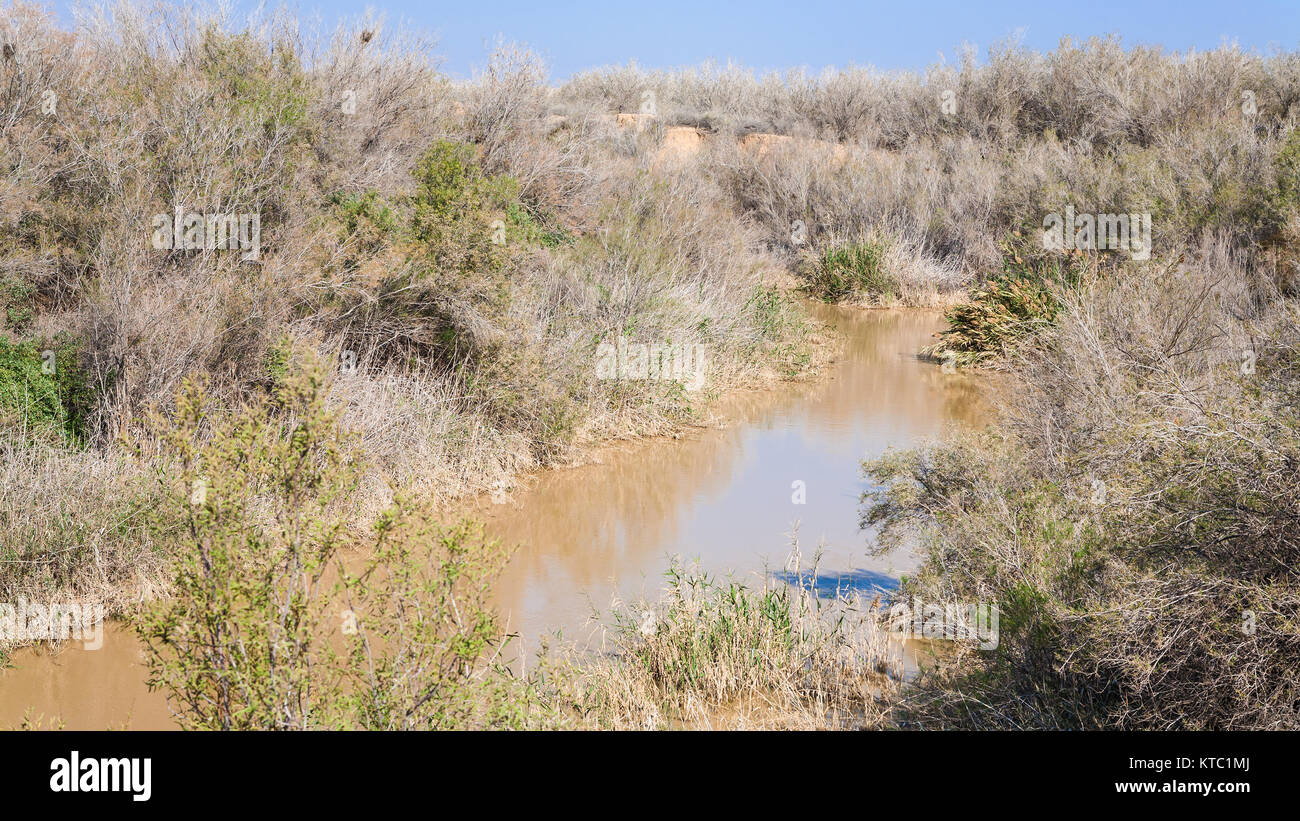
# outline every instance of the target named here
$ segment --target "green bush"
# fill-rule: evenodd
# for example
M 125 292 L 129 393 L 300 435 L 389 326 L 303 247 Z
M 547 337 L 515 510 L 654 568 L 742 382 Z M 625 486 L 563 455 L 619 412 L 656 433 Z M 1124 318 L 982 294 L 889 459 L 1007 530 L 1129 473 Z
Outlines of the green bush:
M 69 442 L 82 443 L 87 435 L 86 426 L 92 403 L 92 391 L 77 361 L 80 346 L 63 337 L 41 343 L 34 339 L 14 344 L 0 336 L 0 410 L 16 424 L 35 434 L 53 434 Z
M 805 289 L 815 297 L 832 303 L 865 295 L 883 300 L 898 293 L 898 283 L 884 269 L 885 244 L 880 241 L 874 240 L 834 246 L 822 250 L 811 263 L 804 266 Z
M 152 512 L 156 532 L 169 547 L 172 596 L 147 607 L 134 621 L 146 648 L 150 687 L 164 689 L 182 727 L 196 729 L 395 729 L 524 726 L 528 704 L 509 678 L 482 658 L 503 639 L 489 602 L 490 582 L 506 561 L 506 552 L 469 523 L 449 528 L 434 523 L 419 506 L 400 500 L 379 517 L 361 569 L 355 572 L 342 558 L 352 538 L 347 519 L 363 466 L 355 437 L 339 428 L 337 412 L 325 409 L 323 374 L 315 362 L 293 361 L 273 404 L 264 399 L 229 416 L 215 416 L 203 389 L 189 382 L 178 395 L 175 418 L 159 424 L 167 461 L 159 474 L 165 501 Z M 210 426 L 214 432 L 199 445 L 199 430 Z
M 214 86 L 225 92 L 223 101 L 229 105 L 233 116 L 254 118 L 269 135 L 279 130 L 303 126 L 311 100 L 311 93 L 298 56 L 286 47 L 277 47 L 271 53 L 248 32 L 232 34 L 211 29 L 205 35 L 199 68 Z
M 477 163 L 475 148 L 470 145 L 444 140 L 436 140 L 417 163 L 412 173 L 417 186 L 412 202 L 414 207 L 413 225 L 417 237 L 427 239 L 448 225 L 467 218 L 480 217 L 487 211 L 503 211 L 518 200 L 519 183 L 507 175 L 489 176 L 483 174 Z
M 292 352 L 292 340 L 286 336 L 279 336 L 267 349 L 264 363 L 267 376 L 266 381 L 273 391 L 283 385 L 289 374 L 290 360 Z
M 548 227 L 525 206 L 517 202 L 507 204 L 506 213 L 507 238 L 512 234 L 523 243 L 534 244 L 549 248 L 571 244 L 575 241 L 572 235 L 560 227 Z
M 328 198 L 343 224 L 345 238 L 358 237 L 363 252 L 373 253 L 385 242 L 399 235 L 402 226 L 395 209 L 374 191 L 368 191 L 363 193 L 348 195 L 337 193 Z
M 8 327 L 17 332 L 24 331 L 34 317 L 32 298 L 36 290 L 30 283 L 17 279 L 0 280 L 0 307 L 3 311 L 3 318 Z
M 1293 129 L 1289 133 L 1283 146 L 1275 160 L 1275 167 L 1277 178 L 1277 195 L 1273 210 L 1283 214 L 1300 212 L 1300 129 Z

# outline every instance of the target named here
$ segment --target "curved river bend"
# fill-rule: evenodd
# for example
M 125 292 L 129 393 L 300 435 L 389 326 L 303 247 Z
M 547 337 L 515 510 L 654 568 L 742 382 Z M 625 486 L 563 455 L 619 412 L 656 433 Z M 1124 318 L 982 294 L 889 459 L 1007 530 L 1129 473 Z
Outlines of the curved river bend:
M 913 556 L 865 557 L 866 535 L 858 530 L 858 498 L 866 486 L 859 462 L 888 448 L 942 436 L 955 425 L 973 425 L 985 414 L 977 380 L 964 374 L 948 374 L 915 356 L 944 322 L 935 311 L 866 311 L 815 305 L 810 309 L 848 337 L 842 358 L 818 381 L 729 398 L 718 408 L 728 426 L 692 431 L 681 439 L 636 442 L 606 450 L 599 463 L 541 474 L 504 504 L 477 503 L 468 512 L 484 520 L 491 535 L 519 548 L 496 589 L 497 605 L 511 632 L 519 634 L 511 655 L 528 663 L 543 636 L 560 630 L 565 638 L 599 644 L 602 632 L 592 613 L 609 611 L 612 600 L 658 599 L 665 571 L 676 555 L 713 573 L 759 582 L 764 573 L 783 569 L 795 523 L 805 558 L 822 543 L 819 585 L 887 588 L 916 564 Z M 135 636 L 115 624 L 108 624 L 102 649 L 89 651 L 72 641 L 59 653 L 29 649 L 13 654 L 13 668 L 0 673 L 0 727 L 16 726 L 25 713 L 61 718 L 69 729 L 154 729 L 174 727 L 161 694 L 148 692 Z

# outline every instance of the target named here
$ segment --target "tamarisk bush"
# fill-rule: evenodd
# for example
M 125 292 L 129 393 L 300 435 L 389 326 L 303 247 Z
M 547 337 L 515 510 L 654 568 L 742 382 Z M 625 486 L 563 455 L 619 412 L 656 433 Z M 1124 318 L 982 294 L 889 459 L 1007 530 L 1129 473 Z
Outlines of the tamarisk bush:
M 171 596 L 146 608 L 135 623 L 146 648 L 150 686 L 164 690 L 182 727 L 202 729 L 440 728 L 495 725 L 520 726 L 526 719 L 525 701 L 510 697 L 514 683 L 491 663 L 503 637 L 487 604 L 488 585 L 507 555 L 469 523 L 441 528 L 404 499 L 378 517 L 370 543 L 356 543 L 344 524 L 360 468 L 355 438 L 340 431 L 337 412 L 326 409 L 321 367 L 311 362 L 294 364 L 272 401 L 257 402 L 229 416 L 214 416 L 202 388 L 188 382 L 177 398 L 176 413 L 165 429 L 162 480 L 171 491 L 155 516 L 169 558 Z M 360 569 L 349 567 L 349 553 L 357 547 L 366 551 Z

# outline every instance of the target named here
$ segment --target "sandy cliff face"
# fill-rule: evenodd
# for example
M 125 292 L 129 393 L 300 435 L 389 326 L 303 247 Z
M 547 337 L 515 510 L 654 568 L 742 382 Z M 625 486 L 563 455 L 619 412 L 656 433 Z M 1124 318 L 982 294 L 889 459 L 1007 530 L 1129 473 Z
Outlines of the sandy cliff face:
M 705 134 L 696 128 L 687 126 L 676 126 L 665 129 L 662 141 L 657 156 L 660 161 L 669 161 L 691 157 L 699 152 L 705 141 Z
M 830 150 L 835 161 L 844 162 L 850 155 L 849 147 L 823 140 L 793 137 L 786 135 L 770 133 L 751 133 L 740 137 L 736 141 L 741 150 L 754 157 L 761 158 L 775 151 L 784 149 L 789 146 L 806 146 L 814 150 Z M 657 158 L 664 161 L 673 161 L 695 156 L 708 142 L 725 138 L 719 134 L 710 134 L 695 126 L 667 126 L 663 130 Z M 621 112 L 613 115 L 613 122 L 619 129 L 641 131 L 653 124 L 657 119 L 647 114 L 627 112 Z M 548 119 L 548 128 L 553 131 L 563 125 L 563 118 L 553 116 Z

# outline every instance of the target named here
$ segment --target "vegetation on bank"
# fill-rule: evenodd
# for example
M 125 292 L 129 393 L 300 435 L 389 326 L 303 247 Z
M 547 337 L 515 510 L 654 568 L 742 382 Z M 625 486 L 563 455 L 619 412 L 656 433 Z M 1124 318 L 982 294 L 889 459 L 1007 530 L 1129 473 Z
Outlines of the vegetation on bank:
M 928 598 L 990 601 L 1001 607 L 1001 644 L 993 653 L 976 653 L 910 691 L 899 708 L 900 719 L 923 726 L 990 728 L 1294 729 L 1297 722 L 1298 583 L 1296 577 L 1300 419 L 1296 414 L 1297 314 L 1293 303 L 1258 306 L 1242 281 L 1229 273 L 1214 277 L 1153 276 L 1152 281 L 1096 282 L 1064 305 L 1057 324 L 1006 374 L 1004 407 L 999 425 L 981 436 L 883 458 L 866 466 L 881 488 L 867 495 L 863 521 L 884 531 L 883 550 L 904 534 L 921 532 L 927 562 L 906 588 Z
M 1061 308 L 1060 295 L 1075 288 L 1088 271 L 1097 269 L 1097 262 L 1078 255 L 1064 256 L 1034 247 L 1035 239 L 1027 239 L 1016 233 L 1003 244 L 1002 271 L 972 289 L 968 300 L 945 311 L 948 327 L 938 334 L 940 341 L 922 349 L 923 355 L 959 367 L 967 367 L 1005 358 L 1019 342 L 1027 341 L 1054 322 Z
M 145 525 L 158 491 L 152 477 L 168 445 L 164 429 L 145 422 L 156 409 L 167 416 L 187 380 L 202 379 L 210 421 L 190 431 L 200 448 L 221 420 L 263 402 L 279 415 L 292 351 L 308 350 L 333 367 L 323 401 L 357 439 L 363 462 L 347 526 L 362 531 L 399 496 L 439 503 L 511 484 L 519 473 L 580 459 L 589 446 L 609 439 L 663 433 L 701 421 L 711 400 L 733 386 L 798 376 L 816 351 L 792 298 L 765 281 L 772 262 L 710 175 L 654 174 L 594 134 L 552 133 L 545 125 L 546 78 L 532 54 L 504 45 L 490 57 L 491 71 L 474 83 L 454 85 L 439 73 L 427 42 L 365 20 L 312 42 L 283 11 L 241 26 L 201 9 L 175 32 L 156 25 L 168 9 L 125 6 L 94 16 L 69 36 L 41 9 L 18 2 L 6 8 L 0 32 L 16 53 L 1 64 L 0 104 L 13 115 L 0 124 L 0 154 L 6 173 L 0 199 L 0 412 L 5 460 L 0 506 L 0 599 L 101 600 L 111 612 L 129 612 L 174 584 L 171 537 Z M 701 345 L 711 364 L 703 390 L 688 391 L 672 380 L 601 380 L 592 365 L 598 345 L 621 337 L 656 344 Z M 153 232 L 176 215 L 258 215 L 260 248 L 158 248 Z
M 93 392 L 78 364 L 78 351 L 76 343 L 65 338 L 46 340 L 29 338 L 15 344 L 0 336 L 0 430 L 17 438 L 48 439 L 76 447 L 85 443 L 86 421 L 94 400 Z
M 363 455 L 356 437 L 340 428 L 338 411 L 325 407 L 325 374 L 308 352 L 306 361 L 295 361 L 277 393 L 229 417 L 213 418 L 207 394 L 192 382 L 183 388 L 172 420 L 160 420 L 165 447 L 160 459 L 164 502 L 151 516 L 166 545 L 170 595 L 147 606 L 134 622 L 146 648 L 150 686 L 163 689 L 181 726 L 190 729 L 446 729 L 481 726 L 521 727 L 527 718 L 510 679 L 492 661 L 503 637 L 488 603 L 489 586 L 507 555 L 471 525 L 442 526 L 410 499 L 400 499 L 378 516 L 369 533 L 359 537 L 348 528 L 349 501 L 357 491 Z M 200 446 L 196 430 L 208 424 L 214 429 Z
M 542 668 L 532 681 L 536 693 L 557 715 L 574 726 L 602 729 L 776 729 L 863 728 L 879 724 L 885 698 L 900 673 L 899 655 L 882 625 L 879 603 L 864 602 L 857 596 L 822 597 L 815 587 L 816 569 L 799 575 L 793 584 L 771 578 L 756 587 L 710 576 L 697 568 L 675 564 L 670 570 L 660 601 L 628 603 L 614 609 L 609 650 L 599 655 L 557 647 L 541 658 Z
M 841 302 L 847 298 L 862 296 L 886 301 L 897 292 L 897 283 L 883 270 L 885 249 L 879 241 L 867 241 L 823 248 L 806 266 L 805 289 L 812 295 L 826 302 Z
M 1300 215 L 1300 55 L 1249 55 L 1231 46 L 1186 56 L 1099 39 L 1039 54 L 1010 45 L 917 75 L 846 72 L 759 78 L 739 70 L 587 72 L 552 90 L 536 57 L 504 45 L 474 82 L 454 84 L 436 71 L 426 43 L 366 21 L 313 44 L 282 14 L 239 28 L 214 16 L 164 33 L 155 9 L 103 13 L 69 36 L 39 9 L 16 3 L 0 23 L 15 55 L 1 64 L 0 241 L 0 599 L 96 600 L 131 616 L 148 647 L 151 675 L 190 728 L 822 726 L 1294 728 L 1298 722 L 1298 312 Z M 510 675 L 485 591 L 506 557 L 471 526 L 437 524 L 423 510 L 576 457 L 592 442 L 668 431 L 699 419 L 711 398 L 730 387 L 797 375 L 815 365 L 807 321 L 767 274 L 785 267 L 818 299 L 874 304 L 956 305 L 931 357 L 1005 370 L 997 423 L 978 435 L 873 461 L 863 514 L 883 550 L 917 537 L 927 561 L 904 588 L 938 601 L 992 600 L 1003 613 L 997 651 L 964 654 L 910 686 L 895 689 L 871 605 L 821 601 L 798 585 L 749 588 L 683 573 L 664 598 L 618 621 L 610 655 L 552 655 L 526 680 Z M 703 394 L 669 381 L 600 380 L 591 366 L 598 345 L 620 338 L 708 346 L 712 368 Z M 1042 218 L 1071 206 L 1078 212 L 1151 214 L 1152 259 L 1108 251 L 1061 254 L 1040 247 Z M 176 211 L 260 215 L 262 243 L 255 260 L 227 250 L 153 248 L 151 222 Z M 665 125 L 705 129 L 714 137 L 688 156 L 664 154 Z M 620 127 L 650 88 L 663 116 Z

